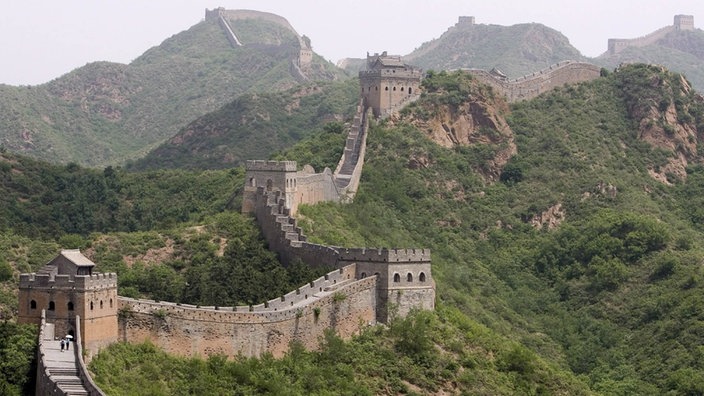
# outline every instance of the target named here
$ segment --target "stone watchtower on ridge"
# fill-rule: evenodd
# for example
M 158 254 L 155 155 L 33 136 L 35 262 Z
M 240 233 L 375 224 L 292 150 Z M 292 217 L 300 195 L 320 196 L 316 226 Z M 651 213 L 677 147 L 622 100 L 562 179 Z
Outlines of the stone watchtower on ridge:
M 286 208 L 293 208 L 294 195 L 297 185 L 297 163 L 294 161 L 279 161 L 251 160 L 246 162 L 246 171 L 247 169 L 242 206 L 242 213 L 253 213 L 255 209 L 257 188 L 261 187 L 269 192 L 278 190 L 282 192 L 283 196 L 286 200 Z
M 54 336 L 74 335 L 79 325 L 83 349 L 94 352 L 118 340 L 117 307 L 117 276 L 113 273 L 102 274 L 93 272 L 95 264 L 77 250 L 62 250 L 60 254 L 48 263 L 36 273 L 20 274 L 18 323 L 40 324 L 42 310 L 46 311 L 46 322 L 54 324 Z M 79 316 L 81 323 L 76 323 Z
M 423 70 L 403 63 L 400 56 L 390 56 L 384 51 L 381 55 L 377 53 L 371 56 L 367 53 L 367 68 L 359 73 L 361 92 L 365 108 L 371 108 L 375 117 L 384 117 L 406 103 L 419 97 L 420 91 L 420 85 Z

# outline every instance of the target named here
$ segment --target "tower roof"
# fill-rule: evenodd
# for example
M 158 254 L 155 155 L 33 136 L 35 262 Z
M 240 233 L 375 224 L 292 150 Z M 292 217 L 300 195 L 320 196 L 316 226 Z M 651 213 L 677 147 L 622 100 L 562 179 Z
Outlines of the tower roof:
M 70 262 L 79 267 L 95 267 L 96 264 L 82 254 L 79 249 L 69 249 L 65 250 L 62 250 L 59 256 L 62 256 Z M 55 258 L 52 262 L 57 259 Z

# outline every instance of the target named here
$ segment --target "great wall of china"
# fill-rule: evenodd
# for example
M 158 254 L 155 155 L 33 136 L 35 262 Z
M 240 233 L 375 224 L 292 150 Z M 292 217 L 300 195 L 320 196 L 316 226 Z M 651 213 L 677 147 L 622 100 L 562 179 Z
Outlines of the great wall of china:
M 617 39 L 613 38 L 608 40 L 608 48 L 607 53 L 613 55 L 617 54 L 629 47 L 644 47 L 655 43 L 660 40 L 673 31 L 690 31 L 694 30 L 694 17 L 691 15 L 675 15 L 673 25 L 667 26 L 659 29 L 644 36 L 632 39 Z
M 240 47 L 244 45 L 238 38 L 235 32 L 236 28 L 232 23 L 241 20 L 245 20 L 249 19 L 262 20 L 276 24 L 291 32 L 298 39 L 299 49 L 297 56 L 291 60 L 291 71 L 298 76 L 299 80 L 308 80 L 306 73 L 312 62 L 313 56 L 313 52 L 309 42 L 299 35 L 286 19 L 275 14 L 265 12 L 250 10 L 227 10 L 222 7 L 211 10 L 205 9 L 205 20 L 217 22 L 222 29 L 231 45 L 234 47 Z
M 600 76 L 600 67 L 589 63 L 572 61 L 567 60 L 550 66 L 542 70 L 514 79 L 509 79 L 497 70 L 488 71 L 477 69 L 463 69 L 484 83 L 493 87 L 495 91 L 504 96 L 511 102 L 533 98 L 543 93 L 564 85 L 593 80 Z
M 280 297 L 252 306 L 201 306 L 122 297 L 117 295 L 117 276 L 113 274 L 92 274 L 93 263 L 77 251 L 63 251 L 39 273 L 20 275 L 20 310 L 17 321 L 36 324 L 40 327 L 39 360 L 37 387 L 39 394 L 69 394 L 71 389 L 82 389 L 80 394 L 102 395 L 93 382 L 82 359 L 83 353 L 89 358 L 107 345 L 118 341 L 137 342 L 149 340 L 171 354 L 187 356 L 207 356 L 212 354 L 258 356 L 264 353 L 283 356 L 292 340 L 315 349 L 325 330 L 333 328 L 341 337 L 350 337 L 367 326 L 388 322 L 393 315 L 404 316 L 414 309 L 434 309 L 435 283 L 432 276 L 430 251 L 426 249 L 387 249 L 347 248 L 309 243 L 296 223 L 295 215 L 300 205 L 326 201 L 349 202 L 355 197 L 362 171 L 370 116 L 382 118 L 419 97 L 422 71 L 404 64 L 399 57 L 385 54 L 367 55 L 367 70 L 360 73 L 360 102 L 348 132 L 344 152 L 335 170 L 325 169 L 318 173 L 307 165 L 300 171 L 295 161 L 247 161 L 242 211 L 254 216 L 271 248 L 285 265 L 299 260 L 309 265 L 335 268 L 331 272 Z M 565 61 L 517 79 L 508 79 L 497 71 L 465 70 L 512 101 L 531 98 L 558 86 L 598 78 L 600 69 L 592 64 Z M 76 338 L 74 351 L 56 358 L 57 336 L 68 333 Z M 211 10 L 211 18 L 223 19 L 223 9 Z M 223 31 L 232 31 L 228 21 Z

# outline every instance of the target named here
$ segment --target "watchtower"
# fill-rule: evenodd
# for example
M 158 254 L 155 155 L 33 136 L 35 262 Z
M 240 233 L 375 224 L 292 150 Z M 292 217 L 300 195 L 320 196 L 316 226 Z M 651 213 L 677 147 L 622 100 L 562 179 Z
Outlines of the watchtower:
M 361 279 L 371 276 L 377 276 L 377 321 L 386 324 L 392 315 L 405 316 L 413 309 L 434 310 L 435 286 L 431 270 L 430 249 L 341 249 L 339 253 L 339 264 L 356 263 L 356 278 Z
M 242 213 L 253 213 L 255 210 L 257 188 L 261 187 L 268 191 L 279 191 L 283 193 L 286 209 L 292 209 L 294 204 L 294 196 L 297 186 L 296 174 L 297 172 L 297 163 L 294 161 L 281 161 L 247 160 L 245 166 L 246 170 L 244 191 L 242 207 Z
M 78 250 L 62 250 L 60 254 L 49 262 L 38 273 L 20 274 L 18 323 L 41 324 L 41 311 L 46 310 L 46 322 L 54 324 L 54 336 L 74 335 L 79 325 L 84 350 L 94 352 L 118 340 L 117 309 L 117 276 L 113 273 L 93 273 L 94 263 L 87 258 Z M 76 323 L 76 316 L 80 316 L 80 323 Z
M 367 69 L 359 72 L 361 92 L 365 108 L 372 108 L 375 117 L 385 116 L 404 103 L 419 96 L 419 90 L 423 70 L 403 63 L 400 56 L 389 56 L 386 51 L 381 54 L 376 53 L 371 56 L 367 53 Z
M 674 15 L 674 25 L 676 30 L 685 30 L 690 31 L 694 30 L 694 19 L 693 15 Z

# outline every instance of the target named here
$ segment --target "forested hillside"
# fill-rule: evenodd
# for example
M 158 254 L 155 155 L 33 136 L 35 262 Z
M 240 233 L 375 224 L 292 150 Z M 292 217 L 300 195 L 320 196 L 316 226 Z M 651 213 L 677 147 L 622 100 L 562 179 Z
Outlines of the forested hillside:
M 242 165 L 245 160 L 268 158 L 275 152 L 289 147 L 304 138 L 309 137 L 328 123 L 343 123 L 350 120 L 357 107 L 359 84 L 355 78 L 334 83 L 309 83 L 281 93 L 264 93 L 244 95 L 215 111 L 197 119 L 181 130 L 177 134 L 142 158 L 129 165 L 132 170 L 173 168 L 188 169 L 219 169 Z M 336 145 L 338 152 L 337 161 L 345 144 Z M 336 132 L 345 137 L 346 130 L 342 129 Z
M 510 77 L 514 78 L 540 70 L 552 64 L 565 60 L 585 60 L 579 51 L 570 44 L 568 38 L 557 31 L 541 24 L 535 23 L 506 26 L 479 24 L 458 23 L 450 28 L 438 38 L 425 43 L 409 54 L 404 56 L 404 60 L 425 69 L 442 70 L 451 70 L 461 68 L 475 68 L 487 70 L 497 68 Z
M 57 163 L 73 162 L 90 166 L 116 165 L 142 156 L 196 118 L 213 111 L 247 92 L 272 92 L 289 89 L 305 80 L 291 70 L 299 48 L 295 33 L 265 20 L 239 21 L 237 33 L 248 39 L 243 46 L 232 48 L 221 27 L 214 21 L 203 21 L 165 40 L 162 44 L 147 51 L 128 65 L 104 62 L 91 63 L 45 84 L 19 87 L 0 85 L 0 144 L 8 150 Z M 323 81 L 344 78 L 344 72 L 315 54 L 306 78 Z
M 416 314 L 382 328 L 370 328 L 348 342 L 328 334 L 320 351 L 308 353 L 295 345 L 284 359 L 184 359 L 168 357 L 150 345 L 116 345 L 99 354 L 91 364 L 97 383 L 111 394 L 207 392 L 248 394 L 285 391 L 295 394 L 380 394 L 452 392 L 472 394 L 699 394 L 704 392 L 703 326 L 702 219 L 704 100 L 682 76 L 654 66 L 628 65 L 595 81 L 554 90 L 537 98 L 508 106 L 489 89 L 464 73 L 430 73 L 423 96 L 397 116 L 371 128 L 361 186 L 352 205 L 322 204 L 300 208 L 299 221 L 311 241 L 341 246 L 431 247 L 438 297 L 436 312 Z M 199 303 L 252 301 L 267 298 L 256 292 L 270 272 L 283 289 L 314 275 L 303 268 L 282 269 L 267 250 L 251 219 L 236 214 L 242 169 L 204 172 L 166 171 L 131 174 L 115 168 L 89 172 L 74 165 L 53 167 L 6 154 L 1 162 L 7 201 L 19 213 L 4 225 L 3 251 L 13 252 L 5 262 L 4 302 L 10 303 L 17 270 L 36 269 L 61 247 L 81 246 L 104 270 L 118 270 L 122 289 L 130 295 Z M 63 201 L 57 191 L 100 191 L 103 182 L 117 209 L 100 204 L 85 212 L 101 214 L 90 221 L 77 222 L 51 216 L 55 210 L 83 200 L 78 193 Z M 287 159 L 326 164 L 335 155 L 329 146 L 319 154 L 320 142 L 333 141 L 340 126 L 333 123 L 284 153 Z M 459 125 L 469 115 L 480 121 L 469 133 L 440 141 L 434 125 Z M 111 214 L 134 222 L 97 222 Z M 189 199 L 171 199 L 175 186 Z M 241 294 L 239 284 L 252 286 L 248 296 Z M 33 224 L 49 220 L 47 228 Z M 120 187 L 109 187 L 113 177 Z M 45 213 L 35 221 L 32 213 Z

